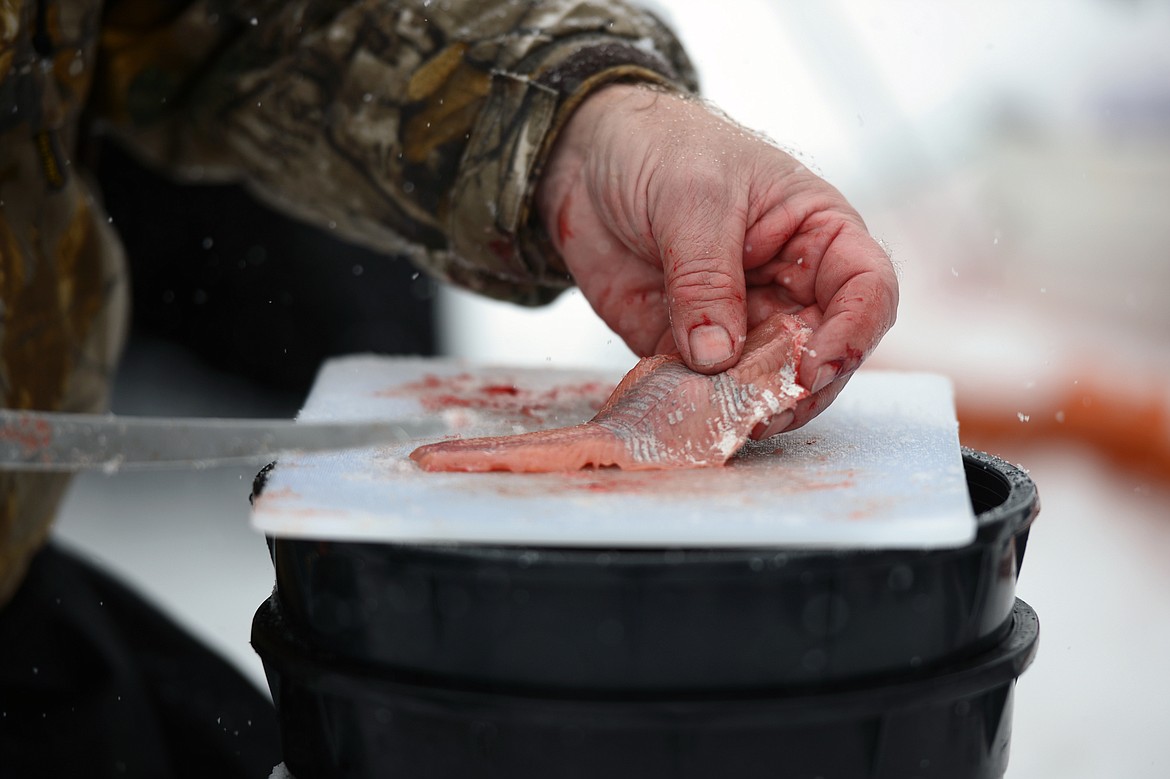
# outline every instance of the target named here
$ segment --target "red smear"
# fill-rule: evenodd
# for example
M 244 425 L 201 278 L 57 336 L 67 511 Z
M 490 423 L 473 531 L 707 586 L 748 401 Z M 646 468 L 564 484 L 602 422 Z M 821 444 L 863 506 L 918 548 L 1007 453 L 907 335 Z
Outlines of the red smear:
M 488 409 L 496 406 L 489 401 L 484 399 L 444 393 L 426 396 L 421 398 L 422 404 L 428 411 L 439 411 L 454 408 Z M 527 409 L 522 408 L 520 413 L 526 413 Z
M 559 211 L 557 220 L 558 238 L 558 246 L 562 248 L 569 237 L 570 239 L 575 235 L 570 226 L 568 213 L 570 208 L 571 201 L 571 197 L 566 196 Z
M 615 468 L 604 468 L 591 471 L 565 474 L 559 486 L 562 490 L 592 494 L 623 495 L 653 494 L 663 488 L 661 482 L 653 477 L 639 478 L 630 478 L 628 473 Z M 786 474 L 785 492 L 792 494 L 847 489 L 855 485 L 855 473 L 850 469 L 823 476 L 814 476 L 795 473 Z M 691 495 L 699 499 L 709 497 L 709 493 L 697 485 L 693 488 L 683 483 L 671 483 L 671 491 L 675 497 Z M 735 467 L 737 457 L 728 462 L 731 467 Z
M 520 394 L 520 390 L 513 385 L 489 385 L 483 387 L 481 391 L 488 394 L 497 395 L 511 395 L 515 396 Z
M 651 477 L 634 477 L 616 467 L 603 467 L 562 474 L 561 488 L 569 491 L 596 494 L 639 494 L 653 491 L 659 482 Z
M 567 482 L 564 487 L 577 491 L 606 494 L 629 493 L 639 491 L 645 488 L 646 482 L 638 482 L 611 480 L 604 481 L 593 480 L 582 483 Z
M 843 369 L 847 366 L 852 370 L 857 368 L 864 361 L 864 353 L 860 350 L 846 344 L 845 349 L 845 357 L 842 357 L 827 361 L 825 364 L 834 368 L 839 377 Z
M 501 260 L 508 260 L 512 258 L 514 251 L 514 245 L 512 241 L 501 239 L 497 239 L 488 242 L 489 249 Z
M 641 290 L 629 293 L 622 299 L 627 308 L 640 308 L 646 306 L 652 295 L 659 298 L 662 294 L 658 291 Z M 605 297 L 609 291 L 609 287 L 603 290 L 602 296 Z
M 445 377 L 429 374 L 416 381 L 378 391 L 375 395 L 381 397 L 415 396 L 425 412 L 434 413 L 452 409 L 466 409 L 490 413 L 504 417 L 523 417 L 542 420 L 545 413 L 569 402 L 585 402 L 594 412 L 600 408 L 612 388 L 609 384 L 593 381 L 538 390 L 507 383 L 486 381 L 466 372 Z
M 853 510 L 848 515 L 848 519 L 854 522 L 868 520 L 882 513 L 887 513 L 895 503 L 893 499 L 886 497 L 884 498 L 874 498 L 864 501 L 860 506 Z
M 0 428 L 0 439 L 13 441 L 20 445 L 25 454 L 33 454 L 45 450 L 50 444 L 52 440 L 52 429 L 47 421 L 39 419 L 22 419 L 6 427 Z

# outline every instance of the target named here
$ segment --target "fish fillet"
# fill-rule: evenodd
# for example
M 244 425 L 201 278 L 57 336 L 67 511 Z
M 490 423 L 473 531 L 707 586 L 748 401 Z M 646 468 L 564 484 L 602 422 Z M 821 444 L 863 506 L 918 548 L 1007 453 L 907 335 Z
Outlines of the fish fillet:
M 691 371 L 678 356 L 659 355 L 642 359 L 620 382 L 593 420 L 574 426 L 515 435 L 444 441 L 419 447 L 410 456 L 426 471 L 481 471 L 564 472 L 589 467 L 617 466 L 629 470 L 658 469 L 722 465 L 742 447 L 757 424 L 792 406 L 808 393 L 796 380 L 802 348 L 810 332 L 798 318 L 782 314 L 771 317 L 749 332 L 741 361 L 727 372 L 710 376 Z

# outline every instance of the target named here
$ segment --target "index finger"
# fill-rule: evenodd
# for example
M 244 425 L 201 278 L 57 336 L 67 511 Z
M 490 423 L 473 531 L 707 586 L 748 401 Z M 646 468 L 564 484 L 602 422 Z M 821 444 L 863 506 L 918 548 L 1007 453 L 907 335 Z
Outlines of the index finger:
M 801 364 L 799 382 L 815 394 L 856 370 L 875 348 L 895 321 L 899 296 L 897 276 L 887 254 L 860 224 L 850 222 L 845 225 L 826 247 L 818 269 L 816 284 L 816 298 L 822 317 L 807 345 L 808 352 Z

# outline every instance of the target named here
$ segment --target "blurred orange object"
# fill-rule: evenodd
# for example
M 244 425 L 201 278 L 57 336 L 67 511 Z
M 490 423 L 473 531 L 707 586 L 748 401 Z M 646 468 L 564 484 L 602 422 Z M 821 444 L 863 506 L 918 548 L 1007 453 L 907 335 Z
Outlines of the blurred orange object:
M 1035 409 L 1025 415 L 1002 404 L 990 404 L 984 399 L 965 395 L 960 384 L 957 388 L 956 404 L 962 444 L 1012 459 L 1012 450 L 1059 442 L 1082 443 L 1117 465 L 1170 482 L 1170 394 L 1165 387 L 1127 393 L 1082 379 L 1048 408 Z

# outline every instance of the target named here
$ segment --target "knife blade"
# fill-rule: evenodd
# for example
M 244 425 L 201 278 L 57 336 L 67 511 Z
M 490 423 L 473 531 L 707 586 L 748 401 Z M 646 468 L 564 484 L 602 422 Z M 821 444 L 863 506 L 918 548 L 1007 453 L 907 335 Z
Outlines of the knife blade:
M 400 443 L 445 432 L 442 423 L 436 420 L 362 420 L 302 422 L 288 419 L 148 417 L 0 409 L 0 471 L 51 472 L 105 471 L 189 468 L 268 462 L 281 453 L 337 450 Z

